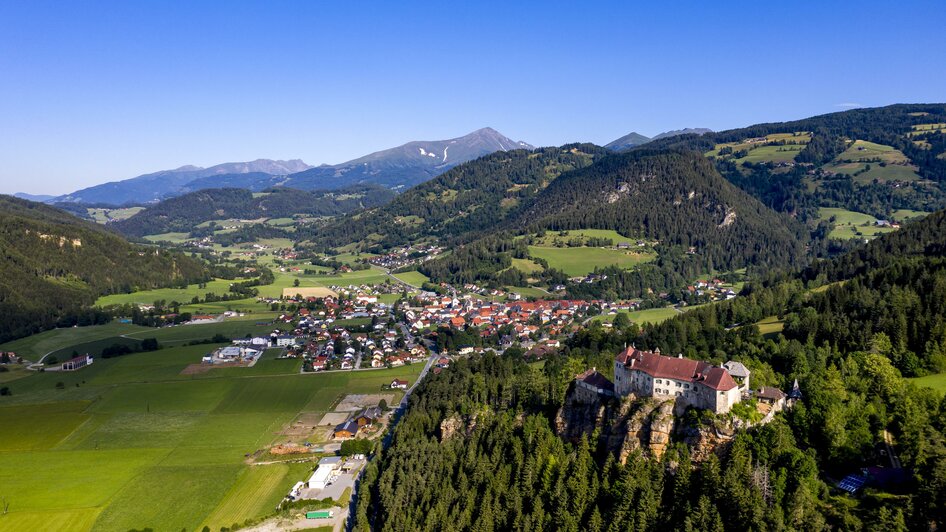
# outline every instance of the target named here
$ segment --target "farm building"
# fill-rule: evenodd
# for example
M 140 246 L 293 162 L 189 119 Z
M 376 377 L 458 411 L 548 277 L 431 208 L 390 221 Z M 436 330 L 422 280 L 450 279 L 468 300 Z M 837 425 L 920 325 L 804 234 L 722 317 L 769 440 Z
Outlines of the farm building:
M 355 420 L 359 427 L 370 426 L 372 425 L 380 419 L 382 415 L 381 409 L 378 407 L 365 408 L 365 409 L 354 417 Z
M 79 356 L 62 363 L 61 368 L 62 371 L 74 371 L 86 366 L 92 364 L 94 360 L 92 356 L 88 354 Z
M 355 437 L 359 429 L 358 423 L 353 420 L 348 420 L 336 426 L 333 432 L 333 438 L 338 439 L 349 439 Z

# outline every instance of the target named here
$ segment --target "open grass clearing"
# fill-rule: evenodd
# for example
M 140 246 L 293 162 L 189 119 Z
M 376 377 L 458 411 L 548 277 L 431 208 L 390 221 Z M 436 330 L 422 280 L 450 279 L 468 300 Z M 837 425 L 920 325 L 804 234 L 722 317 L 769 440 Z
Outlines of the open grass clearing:
M 114 322 L 103 325 L 54 329 L 19 339 L 0 345 L 0 351 L 11 351 L 27 360 L 36 361 L 45 354 L 83 343 L 126 334 L 154 330 L 149 328 L 128 324 Z
M 946 393 L 946 373 L 942 373 L 916 378 L 908 379 L 908 381 L 918 386 L 930 388 L 942 393 Z
M 777 316 L 769 316 L 756 323 L 761 334 L 766 337 L 773 337 L 782 332 L 784 325 L 784 321 L 779 319 Z
M 648 309 L 637 311 L 618 311 L 618 313 L 627 314 L 631 322 L 639 324 L 660 323 L 679 315 L 681 312 L 671 307 L 664 307 L 660 308 Z M 617 314 L 607 314 L 594 317 L 594 320 L 607 323 L 613 322 Z
M 877 219 L 870 215 L 838 208 L 820 208 L 820 216 L 822 220 L 834 219 L 834 227 L 829 235 L 830 238 L 844 239 L 859 238 L 870 238 L 894 231 L 891 227 L 876 226 Z
M 395 277 L 410 285 L 420 287 L 426 282 L 429 282 L 429 277 L 418 271 L 414 270 L 414 271 L 403 272 L 394 274 Z
M 546 290 L 536 287 L 526 287 L 506 286 L 504 287 L 507 292 L 516 293 L 524 297 L 541 299 L 549 297 L 551 294 Z
M 656 255 L 652 253 L 625 251 L 615 249 L 582 247 L 564 248 L 529 246 L 529 252 L 532 257 L 545 259 L 551 268 L 560 270 L 572 277 L 582 276 L 593 272 L 597 268 L 603 268 L 609 266 L 616 266 L 620 268 L 629 269 L 640 264 L 653 260 Z
M 930 212 L 907 209 L 899 209 L 892 212 L 891 217 L 894 220 L 902 222 L 923 218 L 930 214 Z
M 577 229 L 579 230 L 557 231 L 546 231 L 544 236 L 534 238 L 534 244 L 538 246 L 549 247 L 555 247 L 557 242 L 564 246 L 568 241 L 577 240 L 585 244 L 589 238 L 606 239 L 612 240 L 613 244 L 625 243 L 634 244 L 639 239 L 623 235 L 614 230 L 596 229 Z

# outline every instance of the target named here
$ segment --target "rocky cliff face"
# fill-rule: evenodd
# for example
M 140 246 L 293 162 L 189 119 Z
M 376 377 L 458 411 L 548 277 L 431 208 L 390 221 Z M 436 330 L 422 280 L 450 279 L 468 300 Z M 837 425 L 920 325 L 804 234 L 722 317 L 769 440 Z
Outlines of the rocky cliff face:
M 676 414 L 674 401 L 659 401 L 652 398 L 639 398 L 633 395 L 621 399 L 611 398 L 601 398 L 592 402 L 582 401 L 573 393 L 569 393 L 565 403 L 556 416 L 555 428 L 560 437 L 575 441 L 584 436 L 590 437 L 597 432 L 600 444 L 617 456 L 620 462 L 624 463 L 629 455 L 637 451 L 646 456 L 659 460 L 672 442 L 682 442 L 690 448 L 692 459 L 697 462 L 704 460 L 712 453 L 719 452 L 726 448 L 733 435 L 732 427 L 720 419 L 696 421 L 694 416 L 684 417 Z

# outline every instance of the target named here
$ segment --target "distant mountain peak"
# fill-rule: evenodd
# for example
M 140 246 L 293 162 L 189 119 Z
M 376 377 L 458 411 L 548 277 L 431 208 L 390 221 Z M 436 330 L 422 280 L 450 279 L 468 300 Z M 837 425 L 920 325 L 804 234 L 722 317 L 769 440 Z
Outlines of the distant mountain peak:
M 650 142 L 650 138 L 636 132 L 631 132 L 605 145 L 604 147 L 614 151 L 619 151 Z
M 683 128 L 685 129 L 673 130 L 664 132 L 657 135 L 650 140 L 658 140 L 658 139 L 676 136 L 687 134 L 696 134 L 701 135 L 714 132 L 713 130 L 708 128 Z

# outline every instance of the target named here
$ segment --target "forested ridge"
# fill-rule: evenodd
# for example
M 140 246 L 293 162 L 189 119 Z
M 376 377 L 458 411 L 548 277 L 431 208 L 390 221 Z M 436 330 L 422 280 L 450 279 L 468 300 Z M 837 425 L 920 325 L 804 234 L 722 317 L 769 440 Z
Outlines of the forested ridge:
M 594 325 L 580 330 L 568 341 L 563 352 L 546 360 L 541 370 L 519 359 L 521 351 L 457 362 L 440 374 L 427 377 L 410 399 L 410 407 L 393 434 L 392 445 L 367 468 L 357 507 L 355 528 L 397 530 L 886 530 L 936 530 L 946 524 L 946 400 L 940 393 L 908 383 L 902 376 L 946 369 L 946 261 L 940 251 L 946 243 L 946 213 L 940 212 L 875 241 L 864 249 L 814 264 L 794 274 L 773 274 L 763 282 L 748 284 L 740 298 L 690 311 L 661 324 L 610 330 Z M 677 441 L 659 463 L 633 453 L 622 466 L 592 442 L 566 443 L 556 437 L 550 421 L 572 376 L 588 367 L 608 368 L 616 352 L 630 344 L 719 363 L 732 358 L 751 368 L 754 382 L 788 389 L 796 378 L 805 396 L 795 407 L 768 425 L 739 432 L 727 452 L 698 464 L 691 463 L 687 448 Z M 831 487 L 842 477 L 873 465 L 892 472 L 888 455 L 881 453 L 886 430 L 902 465 L 902 479 L 853 499 Z M 785 332 L 763 335 L 754 323 L 770 315 L 784 319 Z M 460 427 L 446 438 L 443 426 Z
M 0 276 L 0 342 L 31 334 L 56 325 L 72 325 L 88 318 L 84 309 L 104 294 L 177 285 L 206 280 L 208 275 L 205 266 L 197 260 L 159 249 L 132 245 L 119 236 L 93 223 L 80 220 L 53 207 L 0 195 L 0 246 L 4 259 Z
M 149 207 L 129 218 L 110 224 L 117 230 L 127 235 L 136 237 L 171 232 L 191 232 L 197 225 L 211 220 L 276 218 L 289 217 L 297 214 L 317 216 L 334 216 L 383 204 L 394 198 L 394 193 L 382 187 L 367 185 L 336 191 L 306 191 L 282 188 L 273 188 L 264 193 L 255 194 L 248 189 L 234 188 L 205 189 L 168 199 Z
M 497 223 L 513 213 L 565 172 L 587 166 L 606 154 L 608 150 L 587 144 L 576 144 L 561 147 L 497 152 L 460 165 L 429 181 L 408 190 L 383 207 L 342 218 L 318 230 L 313 239 L 319 246 L 332 247 L 367 241 L 385 248 L 435 236 L 448 241 L 470 240 L 472 236 L 494 229 Z
M 807 229 L 790 218 L 775 213 L 722 178 L 710 162 L 698 154 L 687 152 L 640 150 L 630 154 L 613 156 L 583 170 L 570 173 L 555 181 L 534 200 L 529 207 L 508 223 L 511 228 L 562 230 L 586 228 L 613 229 L 622 234 L 657 240 L 665 246 L 676 246 L 694 252 L 705 271 L 734 269 L 748 265 L 785 266 L 805 259 L 804 242 L 808 239 Z

